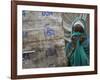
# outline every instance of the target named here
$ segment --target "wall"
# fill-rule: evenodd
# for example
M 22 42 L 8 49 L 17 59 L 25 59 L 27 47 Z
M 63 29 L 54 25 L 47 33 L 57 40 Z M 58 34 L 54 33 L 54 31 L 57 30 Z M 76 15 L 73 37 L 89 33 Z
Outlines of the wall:
M 10 80 L 10 73 L 11 61 L 10 63 L 11 59 L 11 47 L 10 49 L 11 45 L 11 40 L 10 42 L 11 38 L 11 32 L 10 34 L 11 30 L 11 18 L 10 20 L 11 16 L 11 9 L 10 0 L 0 0 L 0 80 Z M 90 75 L 74 76 L 61 77 L 49 78 L 45 78 L 39 79 L 41 78 L 37 79 L 29 79 L 32 80 L 100 80 L 100 74 L 100 69 L 98 69 L 98 73 L 99 73 L 98 75 Z M 100 1 L 98 0 L 35 0 L 38 1 L 46 1 L 51 2 L 66 3 L 72 3 L 83 4 L 87 4 L 98 5 L 99 9 L 99 15 L 97 16 L 100 16 L 100 7 L 99 5 Z M 100 32 L 99 33 L 100 28 L 100 24 L 98 24 L 98 35 Z M 100 68 L 100 63 L 98 62 L 98 68 L 99 66 Z M 98 58 L 98 60 L 99 62 L 100 60 L 100 58 Z M 100 38 L 100 36 L 98 39 L 99 42 Z M 100 46 L 100 45 L 98 45 L 98 49 Z M 98 50 L 98 54 L 100 51 L 100 50 Z M 100 42 L 97 43 L 100 44 Z M 97 55 L 100 56 L 100 54 Z M 27 80 L 29 80 L 28 78 Z

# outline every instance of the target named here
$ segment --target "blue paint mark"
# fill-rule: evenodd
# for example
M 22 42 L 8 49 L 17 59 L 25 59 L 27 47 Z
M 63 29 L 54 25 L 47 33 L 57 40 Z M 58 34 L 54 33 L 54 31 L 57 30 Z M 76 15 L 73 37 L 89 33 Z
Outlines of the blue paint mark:
M 48 16 L 53 15 L 53 12 L 42 12 L 42 16 Z
M 29 32 L 22 32 L 23 38 L 27 37 L 28 33 Z
M 25 16 L 26 16 L 26 15 L 25 11 L 22 11 L 22 15 Z
M 50 36 L 55 35 L 55 31 L 52 29 L 48 27 L 47 28 L 45 32 L 45 35 L 48 36 Z

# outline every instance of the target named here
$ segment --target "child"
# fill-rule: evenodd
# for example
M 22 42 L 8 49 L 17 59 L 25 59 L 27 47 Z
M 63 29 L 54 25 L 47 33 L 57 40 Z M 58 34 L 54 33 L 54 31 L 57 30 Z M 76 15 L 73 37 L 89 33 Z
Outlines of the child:
M 71 66 L 84 66 L 89 65 L 89 40 L 86 34 L 85 29 L 85 21 L 80 19 L 81 20 L 76 21 L 72 26 L 72 31 L 71 42 L 68 43 L 65 48 L 66 49 L 65 52 L 66 50 L 66 55 L 68 59 L 68 65 Z

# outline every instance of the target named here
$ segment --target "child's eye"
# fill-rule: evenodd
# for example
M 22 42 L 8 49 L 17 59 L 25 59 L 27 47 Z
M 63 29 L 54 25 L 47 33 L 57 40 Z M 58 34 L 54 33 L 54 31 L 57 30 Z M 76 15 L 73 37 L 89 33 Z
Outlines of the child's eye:
M 77 40 L 79 38 L 77 36 L 73 36 L 72 39 L 73 40 Z

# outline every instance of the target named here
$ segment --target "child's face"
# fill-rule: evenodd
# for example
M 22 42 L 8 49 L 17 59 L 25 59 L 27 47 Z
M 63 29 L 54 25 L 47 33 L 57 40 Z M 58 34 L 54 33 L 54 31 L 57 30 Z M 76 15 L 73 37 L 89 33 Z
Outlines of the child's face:
M 78 40 L 81 42 L 83 42 L 85 37 L 82 35 L 74 35 L 74 37 L 73 35 L 71 39 L 73 43 L 76 43 L 77 39 Z M 77 24 L 77 26 L 76 24 L 74 28 L 73 26 L 73 31 L 76 32 L 84 33 L 84 31 L 81 25 L 79 24 Z
M 83 27 L 79 24 L 78 24 L 73 27 L 73 31 L 76 32 L 84 33 Z

